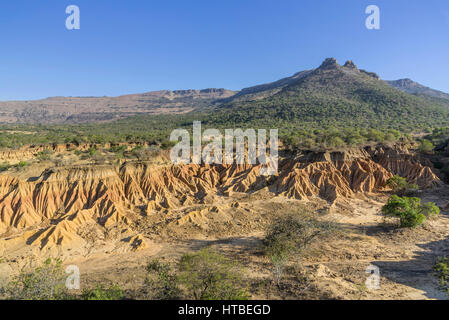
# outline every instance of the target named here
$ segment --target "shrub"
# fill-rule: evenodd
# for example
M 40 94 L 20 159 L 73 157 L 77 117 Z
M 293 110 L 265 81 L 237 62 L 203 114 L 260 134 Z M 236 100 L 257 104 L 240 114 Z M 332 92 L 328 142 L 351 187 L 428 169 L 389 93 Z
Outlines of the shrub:
M 386 185 L 390 187 L 392 189 L 393 193 L 395 193 L 403 195 L 409 194 L 410 192 L 415 191 L 419 188 L 416 184 L 409 184 L 406 179 L 400 176 L 396 175 L 394 175 L 394 176 L 388 179 L 386 183 Z
M 160 155 L 161 151 L 162 150 L 155 146 L 146 147 L 139 146 L 135 148 L 131 151 L 131 155 L 139 160 L 145 160 L 147 161 Z
M 68 297 L 67 290 L 65 286 L 65 274 L 62 268 L 62 263 L 60 259 L 53 260 L 48 258 L 41 267 L 39 267 L 32 271 L 26 272 L 23 271 L 10 282 L 6 290 L 8 297 L 15 300 L 48 300 L 67 299 Z
M 89 148 L 87 152 L 90 157 L 91 155 L 91 157 L 95 155 L 97 153 L 97 149 L 93 147 Z
M 162 150 L 168 150 L 172 148 L 176 145 L 176 142 L 165 140 L 161 143 L 161 145 L 160 146 Z
M 125 150 L 126 152 L 127 147 L 126 145 L 122 145 L 120 146 L 112 146 L 109 151 L 113 153 L 115 153 L 116 157 L 120 159 L 123 158 L 124 154 Z
M 12 166 L 7 163 L 2 163 L 4 164 L 0 164 L 0 172 L 3 172 L 9 170 L 11 167 Z
M 306 248 L 314 239 L 327 233 L 333 229 L 333 225 L 328 222 L 321 222 L 314 219 L 307 212 L 300 215 L 296 214 L 289 214 L 283 217 L 278 218 L 276 222 L 268 228 L 264 241 L 265 253 L 270 259 L 274 268 L 273 273 L 278 286 L 282 277 L 284 268 L 292 255 Z
M 440 211 L 438 207 L 433 203 L 429 203 L 421 204 L 421 200 L 417 198 L 400 197 L 394 194 L 389 200 L 387 204 L 382 208 L 382 212 L 385 217 L 395 217 L 399 218 L 400 223 L 400 227 L 416 227 L 424 223 L 427 217 L 438 215 Z
M 50 160 L 53 153 L 51 150 L 47 149 L 44 150 L 38 153 L 36 157 L 40 161 Z
M 435 271 L 436 275 L 440 280 L 440 284 L 443 289 L 449 294 L 449 258 L 445 257 L 442 257 L 438 258 L 437 263 L 434 265 L 433 270 Z
M 100 153 L 97 153 L 91 157 L 91 160 L 93 160 L 95 164 L 102 164 L 106 163 L 106 162 L 108 159 L 109 158 Z
M 180 282 L 187 290 L 189 296 L 197 300 L 244 300 L 249 299 L 249 295 L 246 290 L 242 288 L 242 270 L 236 265 L 235 261 L 231 261 L 222 255 L 209 249 L 203 249 L 194 254 L 187 254 L 183 255 L 178 265 L 180 273 Z
M 82 294 L 81 297 L 82 300 L 119 300 L 123 299 L 124 293 L 123 295 L 123 290 L 117 285 L 113 285 L 108 288 L 106 288 L 103 286 L 97 286 L 96 288 L 92 289 L 85 289 Z
M 28 165 L 28 163 L 24 161 L 20 161 L 19 163 L 14 166 L 17 168 L 22 168 Z
M 419 146 L 418 149 L 420 152 L 428 154 L 433 152 L 433 151 L 435 147 L 431 141 L 424 139 L 419 142 Z
M 153 260 L 148 264 L 147 269 L 148 274 L 145 283 L 148 289 L 149 293 L 149 298 L 156 300 L 171 300 L 178 299 L 180 295 L 180 290 L 178 286 L 178 277 L 174 271 L 169 263 L 163 263 L 158 260 Z

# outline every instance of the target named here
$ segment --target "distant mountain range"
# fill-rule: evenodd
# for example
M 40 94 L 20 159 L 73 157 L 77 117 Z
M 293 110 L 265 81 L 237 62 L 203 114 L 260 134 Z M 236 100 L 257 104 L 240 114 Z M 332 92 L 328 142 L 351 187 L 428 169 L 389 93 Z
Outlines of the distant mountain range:
M 44 124 L 61 123 L 81 123 L 110 121 L 138 115 L 171 114 L 179 114 L 186 113 L 195 109 L 213 105 L 220 100 L 233 96 L 236 92 L 224 89 L 205 89 L 203 90 L 181 90 L 171 91 L 167 90 L 150 92 L 141 94 L 133 94 L 116 97 L 54 97 L 41 100 L 21 101 L 10 101 L 0 102 L 0 123 L 29 123 L 33 124 L 40 123 Z
M 449 94 L 424 86 L 410 79 L 399 79 L 401 80 L 385 81 L 391 86 L 407 93 L 417 95 L 427 96 L 449 100 Z
M 12 101 L 0 102 L 0 123 L 30 123 L 35 124 L 104 122 L 138 115 L 181 114 L 192 112 L 199 112 L 206 115 L 210 122 L 241 124 L 280 121 L 318 125 L 341 123 L 348 125 L 383 124 L 402 122 L 406 125 L 422 124 L 443 125 L 448 121 L 449 103 L 449 94 L 426 87 L 409 79 L 404 79 L 393 81 L 382 81 L 376 73 L 359 69 L 352 61 L 348 61 L 341 67 L 334 58 L 328 58 L 318 68 L 299 72 L 292 76 L 270 83 L 255 86 L 236 91 L 221 89 L 162 91 L 126 95 L 117 97 L 56 97 L 31 101 Z

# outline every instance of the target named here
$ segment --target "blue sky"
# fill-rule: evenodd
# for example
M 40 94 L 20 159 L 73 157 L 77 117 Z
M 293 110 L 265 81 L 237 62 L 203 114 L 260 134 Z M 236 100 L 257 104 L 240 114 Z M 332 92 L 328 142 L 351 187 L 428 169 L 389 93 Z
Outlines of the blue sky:
M 342 63 L 351 58 L 360 68 L 376 72 L 384 79 L 410 78 L 434 88 L 449 92 L 449 2 L 445 0 L 346 0 L 342 1 L 328 0 L 229 0 L 223 1 L 201 0 L 180 1 L 168 0 L 44 0 L 16 0 L 0 2 L 0 100 L 33 99 L 55 96 L 111 96 L 165 89 L 198 89 L 210 87 L 237 89 L 276 80 L 302 70 L 316 67 L 327 57 L 335 57 Z M 365 7 L 371 4 L 379 5 L 381 12 L 381 30 L 377 31 L 365 29 Z M 78 5 L 81 12 L 81 29 L 70 31 L 65 28 L 65 8 L 72 4 Z

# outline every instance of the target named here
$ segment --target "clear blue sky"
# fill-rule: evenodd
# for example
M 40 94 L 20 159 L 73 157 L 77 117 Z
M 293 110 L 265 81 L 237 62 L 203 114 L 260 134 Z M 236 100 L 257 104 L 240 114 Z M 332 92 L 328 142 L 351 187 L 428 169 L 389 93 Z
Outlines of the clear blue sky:
M 51 96 L 91 96 L 116 95 L 164 89 L 198 89 L 212 87 L 236 89 L 276 80 L 302 70 L 317 67 L 325 57 L 336 57 L 341 63 L 350 58 L 361 68 L 376 72 L 386 79 L 410 78 L 434 88 L 449 92 L 449 0 L 346 0 L 342 1 L 328 0 L 228 0 L 224 1 L 206 0 L 44 0 L 15 0 L 0 2 L 0 100 L 33 99 Z M 365 29 L 365 7 L 370 4 L 377 4 L 381 10 L 381 31 Z M 79 5 L 81 12 L 81 30 L 69 31 L 65 28 L 65 8 L 71 4 Z

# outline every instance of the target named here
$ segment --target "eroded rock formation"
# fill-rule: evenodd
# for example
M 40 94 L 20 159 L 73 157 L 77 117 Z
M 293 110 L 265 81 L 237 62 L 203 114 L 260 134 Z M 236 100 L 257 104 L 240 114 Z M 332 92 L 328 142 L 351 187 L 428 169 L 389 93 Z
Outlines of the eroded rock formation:
M 98 225 L 104 228 L 111 228 L 117 225 L 131 226 L 137 217 L 148 215 L 155 211 L 172 210 L 190 205 L 204 203 L 209 196 L 231 197 L 236 193 L 252 193 L 263 189 L 274 196 L 303 200 L 318 197 L 332 203 L 351 197 L 356 193 L 369 193 L 383 190 L 387 179 L 396 173 L 425 188 L 437 186 L 441 183 L 430 168 L 414 160 L 408 152 L 399 148 L 376 148 L 356 149 L 343 152 L 299 152 L 284 158 L 280 161 L 278 175 L 267 178 L 259 174 L 260 166 L 239 165 L 156 165 L 149 162 L 130 161 L 120 165 L 75 166 L 46 169 L 40 176 L 23 179 L 7 173 L 0 174 L 0 234 L 12 234 L 26 230 L 34 230 L 27 240 L 27 244 L 41 249 L 50 246 L 84 245 L 83 230 L 88 225 Z M 222 208 L 214 205 L 208 209 L 192 210 L 175 222 L 180 225 L 201 219 L 209 212 L 220 212 Z M 128 237 L 133 250 L 145 247 L 145 240 L 140 234 Z M 229 207 L 238 208 L 239 202 L 235 202 Z

